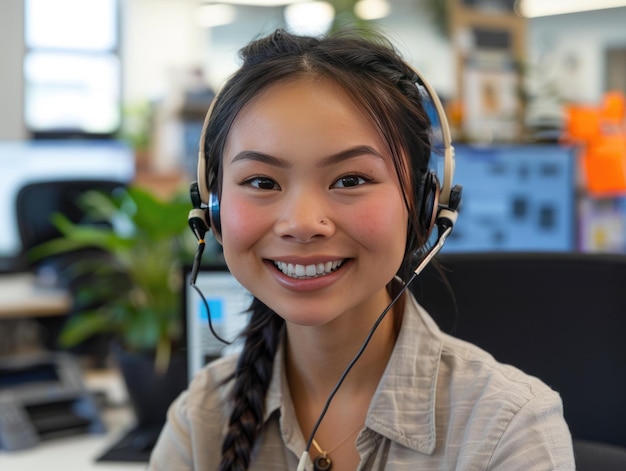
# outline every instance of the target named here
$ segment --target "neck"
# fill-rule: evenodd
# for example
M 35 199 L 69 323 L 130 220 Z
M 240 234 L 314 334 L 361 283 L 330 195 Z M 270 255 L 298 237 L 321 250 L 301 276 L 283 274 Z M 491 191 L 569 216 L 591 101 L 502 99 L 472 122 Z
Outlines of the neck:
M 346 329 L 331 328 L 323 335 L 319 335 L 320 328 L 308 328 L 288 326 L 288 337 L 286 357 L 286 374 L 298 422 L 306 440 L 313 429 L 331 393 L 347 366 L 361 347 L 376 319 L 367 322 L 367 326 L 356 329 L 355 326 L 366 324 L 362 318 L 358 323 L 350 322 Z M 334 397 L 315 436 L 319 443 L 323 443 L 325 448 L 333 448 L 329 444 L 336 443 L 355 429 L 359 424 L 363 424 L 373 396 L 391 355 L 396 340 L 399 310 L 391 310 L 379 325 L 362 355 L 349 373 Z M 303 335 L 301 331 L 313 331 L 308 335 Z
M 291 389 L 303 389 L 312 396 L 324 401 L 350 362 L 362 346 L 373 325 L 384 308 L 382 308 L 372 316 L 345 316 L 325 325 L 313 327 L 287 324 L 286 368 L 288 381 Z M 400 310 L 393 308 L 385 317 L 376 330 L 360 358 L 351 370 L 342 386 L 344 390 L 355 389 L 359 390 L 371 382 L 377 384 L 385 368 L 394 346 L 401 314 Z

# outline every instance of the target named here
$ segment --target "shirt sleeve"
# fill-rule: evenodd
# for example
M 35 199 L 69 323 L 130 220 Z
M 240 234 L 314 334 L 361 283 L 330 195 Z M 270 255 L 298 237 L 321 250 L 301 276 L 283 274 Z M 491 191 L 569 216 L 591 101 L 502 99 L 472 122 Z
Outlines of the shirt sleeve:
M 190 425 L 187 412 L 188 392 L 183 392 L 172 404 L 168 411 L 166 423 L 151 454 L 148 467 L 148 471 L 189 471 L 193 470 L 190 430 Z
M 544 391 L 531 399 L 513 416 L 496 447 L 488 469 L 494 471 L 575 471 L 575 466 L 572 439 L 569 429 L 563 417 L 563 409 L 560 397 L 553 391 Z
M 230 410 L 227 404 L 229 387 L 222 382 L 230 373 L 236 360 L 234 355 L 232 358 L 224 358 L 208 365 L 197 373 L 191 381 L 187 390 L 181 393 L 168 409 L 167 420 L 153 451 L 148 466 L 148 471 L 173 471 L 212 470 L 217 469 L 221 459 L 221 447 L 225 423 L 230 415 Z

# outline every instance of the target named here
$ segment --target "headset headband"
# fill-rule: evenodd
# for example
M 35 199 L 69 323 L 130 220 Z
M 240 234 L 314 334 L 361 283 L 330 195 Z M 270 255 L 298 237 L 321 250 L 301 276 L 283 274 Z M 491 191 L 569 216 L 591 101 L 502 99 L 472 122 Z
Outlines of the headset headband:
M 443 175 L 441 179 L 441 188 L 439 196 L 439 201 L 441 205 L 447 206 L 450 202 L 450 198 L 455 168 L 455 152 L 452 143 L 451 133 L 444 108 L 437 94 L 434 89 L 426 79 L 415 69 L 413 69 L 417 79 L 416 86 L 423 86 L 435 107 L 436 112 L 442 134 L 442 140 L 444 151 L 444 164 Z
M 199 192 L 201 201 L 204 205 L 208 206 L 210 198 L 210 191 L 207 184 L 206 165 L 206 160 L 204 153 L 206 133 L 212 112 L 219 95 L 219 91 L 213 99 L 203 122 L 199 144 L 198 160 L 197 169 L 197 179 Z

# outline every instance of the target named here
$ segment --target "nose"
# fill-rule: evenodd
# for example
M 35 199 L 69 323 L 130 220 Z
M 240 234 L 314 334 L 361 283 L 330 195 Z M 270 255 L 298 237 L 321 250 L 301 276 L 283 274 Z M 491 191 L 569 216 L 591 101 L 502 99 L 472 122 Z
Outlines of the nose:
M 280 216 L 275 225 L 275 231 L 280 237 L 293 240 L 302 243 L 307 243 L 320 238 L 331 236 L 335 230 L 335 225 L 332 218 L 326 208 L 322 198 L 305 192 L 299 192 L 299 194 L 286 196 Z

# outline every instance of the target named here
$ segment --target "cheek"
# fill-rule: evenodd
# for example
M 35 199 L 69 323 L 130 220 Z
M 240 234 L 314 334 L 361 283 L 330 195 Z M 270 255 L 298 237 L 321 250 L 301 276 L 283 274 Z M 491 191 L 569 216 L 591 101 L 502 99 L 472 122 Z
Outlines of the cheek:
M 234 250 L 242 250 L 254 244 L 268 229 L 268 218 L 263 216 L 263 212 L 251 205 L 247 204 L 233 196 L 227 195 L 223 195 L 220 207 L 220 211 L 222 230 L 222 243 L 224 247 L 225 256 L 227 251 Z
M 384 251 L 392 250 L 395 256 L 397 251 L 403 256 L 407 236 L 408 214 L 401 196 L 395 195 L 378 198 L 366 206 L 360 207 L 356 211 L 351 209 L 349 218 L 351 222 L 350 226 L 363 238 L 363 243 L 370 247 L 380 248 Z

